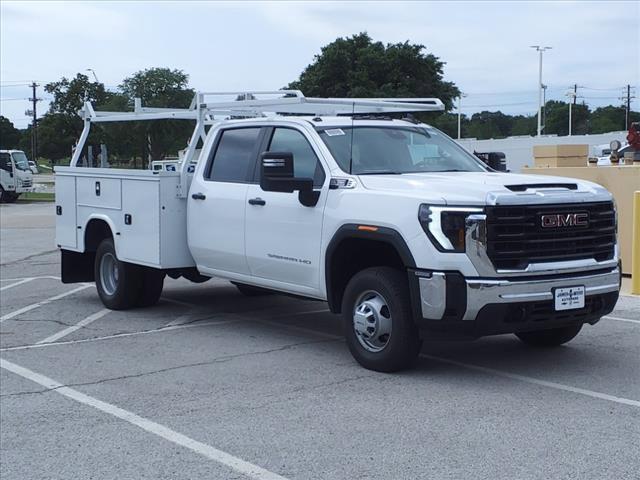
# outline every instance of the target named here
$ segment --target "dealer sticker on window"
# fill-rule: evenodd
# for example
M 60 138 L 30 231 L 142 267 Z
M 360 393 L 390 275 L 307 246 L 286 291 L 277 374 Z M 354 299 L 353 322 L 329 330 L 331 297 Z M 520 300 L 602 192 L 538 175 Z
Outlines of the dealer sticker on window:
M 337 128 L 335 129 L 327 129 L 323 131 L 327 134 L 327 135 L 331 137 L 334 136 L 341 136 L 345 135 L 345 132 L 341 129 Z
M 558 311 L 584 308 L 585 304 L 585 286 L 575 286 L 577 287 L 557 288 L 554 290 L 555 310 Z

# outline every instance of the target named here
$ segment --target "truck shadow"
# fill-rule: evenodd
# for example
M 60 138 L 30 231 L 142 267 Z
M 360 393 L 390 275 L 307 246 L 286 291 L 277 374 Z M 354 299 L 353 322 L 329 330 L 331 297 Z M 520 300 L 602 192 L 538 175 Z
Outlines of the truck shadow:
M 602 328 L 602 324 L 594 326 L 585 326 L 579 336 L 571 342 L 563 346 L 545 349 L 533 348 L 523 344 L 513 335 L 502 335 L 467 341 L 426 341 L 423 347 L 422 355 L 414 369 L 400 375 L 434 376 L 441 372 L 449 375 L 454 371 L 462 372 L 460 366 L 445 363 L 447 360 L 502 371 L 541 377 L 552 370 L 558 376 L 582 373 L 601 368 L 610 361 L 614 364 L 620 353 L 596 348 L 592 344 L 592 329 Z M 265 330 L 264 322 L 275 332 L 280 328 L 287 331 L 294 327 L 295 333 L 310 338 L 331 335 L 339 339 L 343 336 L 342 316 L 329 313 L 327 303 L 281 295 L 268 295 L 253 297 L 245 297 L 226 281 L 214 285 L 193 287 L 167 292 L 167 296 L 197 305 L 201 311 L 213 314 L 225 313 L 244 316 L 243 328 L 255 321 L 255 330 Z M 336 349 L 344 350 L 345 358 L 350 358 L 345 344 L 331 342 L 308 347 L 325 349 L 333 355 Z M 465 370 L 464 378 L 470 371 Z M 482 374 L 474 372 L 475 377 Z

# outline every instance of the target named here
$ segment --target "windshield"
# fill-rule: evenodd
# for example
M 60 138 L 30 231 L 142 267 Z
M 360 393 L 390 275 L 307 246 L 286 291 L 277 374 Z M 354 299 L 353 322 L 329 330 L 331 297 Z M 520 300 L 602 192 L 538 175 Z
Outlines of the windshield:
M 354 174 L 394 174 L 432 172 L 449 172 L 454 171 L 473 172 L 486 171 L 481 162 L 436 128 L 414 127 L 396 127 L 368 126 L 366 127 L 354 127 L 326 128 L 318 130 L 321 137 L 342 169 L 346 172 Z
M 27 157 L 26 156 L 23 152 L 13 152 L 12 155 L 16 168 L 22 170 L 29 170 L 29 166 Z

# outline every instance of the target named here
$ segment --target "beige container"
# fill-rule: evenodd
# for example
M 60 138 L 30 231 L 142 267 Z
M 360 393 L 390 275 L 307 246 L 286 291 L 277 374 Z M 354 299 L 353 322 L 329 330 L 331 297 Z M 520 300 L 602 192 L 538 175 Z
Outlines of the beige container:
M 546 158 L 553 157 L 555 158 L 564 157 L 587 157 L 589 152 L 589 146 L 586 144 L 577 144 L 575 145 L 539 145 L 533 147 L 533 154 L 535 158 Z
M 585 144 L 577 145 L 541 145 L 533 147 L 534 165 L 537 167 L 549 167 L 553 168 L 562 167 L 580 167 L 587 166 L 587 162 L 589 150 L 589 146 Z
M 535 167 L 545 168 L 544 167 L 550 168 L 565 167 L 582 167 L 587 166 L 588 160 L 587 156 L 579 156 L 574 157 L 535 157 L 534 160 Z

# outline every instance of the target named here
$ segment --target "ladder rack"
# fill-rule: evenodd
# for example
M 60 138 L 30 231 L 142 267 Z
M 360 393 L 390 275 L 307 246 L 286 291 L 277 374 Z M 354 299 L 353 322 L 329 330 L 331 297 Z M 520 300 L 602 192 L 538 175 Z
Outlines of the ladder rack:
M 438 98 L 323 98 L 305 97 L 300 90 L 279 90 L 275 91 L 197 92 L 188 109 L 143 107 L 140 99 L 135 99 L 134 110 L 126 112 L 95 111 L 90 102 L 86 102 L 78 113 L 84 122 L 84 127 L 70 163 L 71 168 L 77 166 L 92 123 L 160 120 L 167 119 L 196 121 L 196 124 L 180 169 L 181 179 L 177 193 L 179 197 L 186 197 L 187 168 L 193 158 L 199 139 L 206 140 L 205 125 L 210 125 L 229 118 L 249 118 L 285 115 L 342 116 L 354 115 L 443 111 L 445 106 Z

